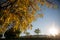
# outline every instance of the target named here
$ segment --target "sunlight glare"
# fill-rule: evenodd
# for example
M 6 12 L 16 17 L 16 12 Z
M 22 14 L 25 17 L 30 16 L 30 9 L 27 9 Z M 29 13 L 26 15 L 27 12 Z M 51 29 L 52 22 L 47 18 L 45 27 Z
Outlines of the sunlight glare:
M 55 24 L 53 23 L 52 27 L 51 25 L 48 31 L 50 36 L 52 36 L 50 35 L 54 36 L 58 35 L 58 29 L 57 29 Z
M 53 35 L 54 36 L 58 34 L 58 30 L 55 28 L 53 27 L 49 29 L 50 36 L 51 35 Z

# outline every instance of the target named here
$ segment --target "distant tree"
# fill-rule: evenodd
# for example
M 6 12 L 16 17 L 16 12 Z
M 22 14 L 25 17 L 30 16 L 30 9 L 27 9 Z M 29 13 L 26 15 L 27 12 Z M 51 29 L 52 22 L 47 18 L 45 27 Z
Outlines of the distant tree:
M 38 36 L 40 32 L 39 27 L 37 30 L 36 28 L 34 32 L 35 32 Z
M 31 34 L 29 32 L 25 32 L 26 36 L 29 36 Z

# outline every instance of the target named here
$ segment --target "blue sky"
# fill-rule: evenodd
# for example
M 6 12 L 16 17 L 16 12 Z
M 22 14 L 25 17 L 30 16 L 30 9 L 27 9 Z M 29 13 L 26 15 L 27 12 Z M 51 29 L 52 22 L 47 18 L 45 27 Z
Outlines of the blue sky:
M 42 31 L 41 32 L 40 34 L 47 34 L 47 29 L 48 31 L 49 27 L 51 27 L 54 22 L 56 28 L 57 27 L 59 30 L 60 28 L 60 9 L 59 2 L 57 0 L 53 1 L 55 0 L 52 1 L 55 2 L 56 5 L 57 3 L 58 7 L 57 9 L 51 8 L 47 8 L 46 5 L 42 6 L 39 6 L 42 8 L 42 12 L 40 11 L 36 12 L 39 13 L 43 13 L 44 15 L 44 17 L 42 18 L 37 18 L 37 20 L 32 22 L 33 27 L 32 30 L 28 30 L 26 31 L 30 32 L 31 35 L 35 35 L 34 30 L 38 28 Z M 22 35 L 24 35 L 23 32 Z

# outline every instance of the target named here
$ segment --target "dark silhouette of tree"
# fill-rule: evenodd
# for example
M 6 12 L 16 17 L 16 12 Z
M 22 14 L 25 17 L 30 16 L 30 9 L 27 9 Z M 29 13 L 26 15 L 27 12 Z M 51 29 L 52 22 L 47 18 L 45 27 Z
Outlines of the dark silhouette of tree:
M 38 35 L 39 35 L 40 31 L 39 27 L 37 30 L 36 28 L 34 32 Z
M 12 31 L 12 29 L 11 29 L 7 31 L 6 30 L 5 37 L 8 38 L 19 38 L 21 33 L 21 31 L 17 30 L 16 31 Z
M 25 32 L 25 35 L 28 36 L 31 34 L 29 32 Z

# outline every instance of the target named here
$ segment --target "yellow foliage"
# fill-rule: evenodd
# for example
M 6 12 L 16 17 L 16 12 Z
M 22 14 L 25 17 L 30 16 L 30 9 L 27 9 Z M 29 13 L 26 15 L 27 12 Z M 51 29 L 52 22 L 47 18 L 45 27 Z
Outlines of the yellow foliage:
M 43 1 L 42 0 L 17 0 L 14 4 L 13 3 L 15 0 L 8 0 L 9 2 L 12 3 L 11 5 L 10 5 L 11 7 L 10 8 L 7 8 L 5 10 L 2 11 L 4 12 L 5 16 L 7 15 L 7 17 L 5 18 L 4 24 L 2 25 L 2 28 L 0 28 L 0 32 L 5 31 L 8 26 L 11 22 L 15 21 L 15 25 L 14 25 L 13 30 L 15 31 L 16 30 L 20 29 L 20 31 L 24 31 L 27 30 L 28 27 L 29 25 L 32 21 L 35 20 L 35 16 L 34 16 L 36 12 L 36 10 L 40 10 L 40 8 L 39 9 L 38 2 L 40 2 L 41 5 L 44 5 L 46 0 L 43 0 Z M 30 6 L 32 10 L 32 12 L 29 12 L 28 8 L 29 9 Z M 43 15 L 39 15 L 41 18 Z M 2 18 L 4 20 L 2 17 L 0 19 Z M 4 30 L 1 29 L 4 29 Z M 12 4 L 13 4 L 13 5 Z M 2 31 L 1 31 L 2 30 Z

